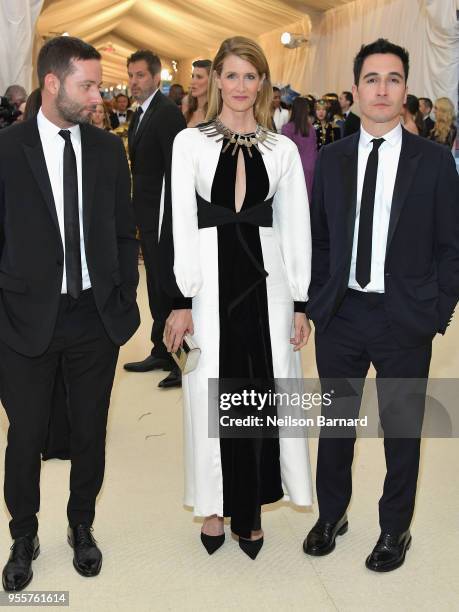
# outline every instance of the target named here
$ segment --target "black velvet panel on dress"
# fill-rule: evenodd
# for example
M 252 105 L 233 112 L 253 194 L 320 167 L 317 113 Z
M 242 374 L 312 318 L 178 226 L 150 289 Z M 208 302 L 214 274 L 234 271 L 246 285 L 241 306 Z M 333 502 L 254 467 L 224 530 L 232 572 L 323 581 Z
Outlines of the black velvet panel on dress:
M 259 227 L 243 223 L 223 225 L 218 227 L 219 310 L 220 320 L 219 373 L 221 379 L 245 379 L 256 380 L 256 391 L 274 390 L 274 377 L 268 313 L 268 302 L 266 282 L 241 246 L 241 236 L 260 266 L 264 267 Z M 224 516 L 231 516 L 231 530 L 242 537 L 249 538 L 252 530 L 260 529 L 261 504 L 276 502 L 283 497 L 280 470 L 280 452 L 278 437 L 230 438 L 220 438 L 223 482 Z M 244 156 L 246 180 L 246 192 L 241 211 L 265 201 L 269 191 L 269 180 L 261 154 L 252 146 L 252 158 L 245 147 L 241 147 Z M 235 210 L 235 189 L 238 154 L 231 156 L 231 147 L 225 153 L 221 152 L 212 187 L 211 204 Z M 222 144 L 222 149 L 227 142 L 226 138 Z

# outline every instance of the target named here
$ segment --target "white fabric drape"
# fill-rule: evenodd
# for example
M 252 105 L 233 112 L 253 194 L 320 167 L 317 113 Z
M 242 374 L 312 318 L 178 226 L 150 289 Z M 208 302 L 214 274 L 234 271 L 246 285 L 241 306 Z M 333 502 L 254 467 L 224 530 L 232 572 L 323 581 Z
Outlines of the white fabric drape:
M 410 73 L 408 82 L 409 90 L 416 95 L 434 98 L 447 95 L 457 105 L 457 88 L 459 68 L 459 28 L 456 18 L 457 0 L 356 0 L 348 4 L 321 14 L 311 14 L 312 28 L 310 32 L 308 45 L 295 50 L 285 49 L 280 42 L 280 31 L 275 31 L 258 38 L 270 60 L 273 82 L 289 84 L 297 91 L 321 95 L 330 91 L 350 90 L 353 80 L 352 69 L 353 59 L 362 44 L 366 44 L 380 37 L 384 37 L 407 48 L 410 53 Z M 299 21 L 288 28 L 291 32 L 300 33 L 305 21 Z
M 9 85 L 16 84 L 22 85 L 29 93 L 31 88 L 32 66 L 31 60 L 33 43 L 35 35 L 35 25 L 43 4 L 43 0 L 1 0 L 0 5 L 0 56 L 2 60 L 0 64 L 0 95 L 4 92 Z

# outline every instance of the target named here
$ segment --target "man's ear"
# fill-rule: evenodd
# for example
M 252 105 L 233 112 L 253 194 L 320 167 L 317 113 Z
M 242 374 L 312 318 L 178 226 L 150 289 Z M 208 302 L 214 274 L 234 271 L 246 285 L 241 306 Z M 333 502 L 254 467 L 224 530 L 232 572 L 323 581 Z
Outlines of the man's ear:
M 357 85 L 353 84 L 352 87 L 352 92 L 354 99 L 354 103 L 357 102 L 359 102 L 358 87 Z
M 44 79 L 44 89 L 49 93 L 54 96 L 59 92 L 60 86 L 60 81 L 58 77 L 53 73 L 48 73 Z

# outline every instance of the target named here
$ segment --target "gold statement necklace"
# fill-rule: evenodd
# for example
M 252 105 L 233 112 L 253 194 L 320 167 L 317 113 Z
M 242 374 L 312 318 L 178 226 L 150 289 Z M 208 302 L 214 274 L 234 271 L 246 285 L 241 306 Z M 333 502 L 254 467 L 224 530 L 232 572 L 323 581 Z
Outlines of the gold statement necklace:
M 209 138 L 219 136 L 216 142 L 218 143 L 226 139 L 228 140 L 221 153 L 225 153 L 233 144 L 231 155 L 234 156 L 240 147 L 246 146 L 250 158 L 252 155 L 251 148 L 254 147 L 263 155 L 260 145 L 271 151 L 272 149 L 269 145 L 274 146 L 277 141 L 276 136 L 266 128 L 258 124 L 257 125 L 255 132 L 244 134 L 233 131 L 223 124 L 217 116 L 214 120 L 209 123 L 199 126 L 197 128 Z

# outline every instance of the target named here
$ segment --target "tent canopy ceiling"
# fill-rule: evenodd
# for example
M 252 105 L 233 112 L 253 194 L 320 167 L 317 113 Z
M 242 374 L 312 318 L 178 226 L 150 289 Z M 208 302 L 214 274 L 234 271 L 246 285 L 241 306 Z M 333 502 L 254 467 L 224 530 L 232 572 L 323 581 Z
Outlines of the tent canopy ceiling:
M 351 0 L 105 0 L 80 0 L 71 4 L 66 0 L 45 0 L 37 25 L 39 36 L 47 37 L 64 33 L 81 38 L 94 45 L 102 54 L 104 71 L 104 81 L 109 82 L 121 81 L 126 78 L 126 59 L 135 49 L 146 48 L 154 50 L 170 67 L 170 61 L 210 56 L 224 38 L 237 34 L 255 38 L 267 32 L 299 21 L 309 13 L 320 12 L 346 4 Z

